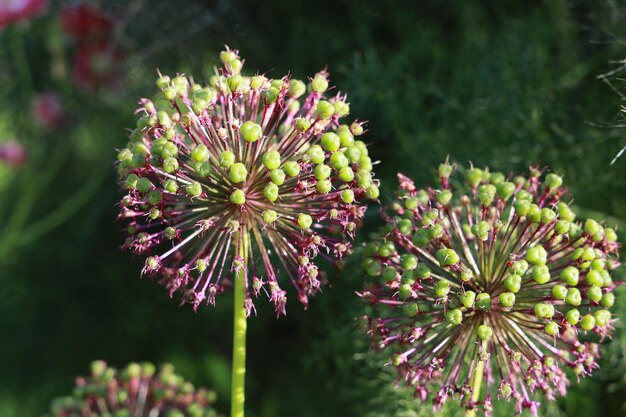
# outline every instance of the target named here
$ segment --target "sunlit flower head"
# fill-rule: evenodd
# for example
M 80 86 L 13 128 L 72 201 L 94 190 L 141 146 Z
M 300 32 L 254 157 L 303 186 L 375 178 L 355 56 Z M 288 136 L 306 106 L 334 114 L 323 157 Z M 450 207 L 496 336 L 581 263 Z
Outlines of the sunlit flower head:
M 196 387 L 174 371 L 174 367 L 169 364 L 162 365 L 157 369 L 152 363 L 131 363 L 124 369 L 119 371 L 102 361 L 96 361 L 92 363 L 90 376 L 77 378 L 72 395 L 55 399 L 51 405 L 49 417 L 125 417 L 138 416 L 161 417 L 216 417 L 217 413 L 213 407 L 217 397 L 214 391 Z
M 365 270 L 378 281 L 368 284 L 360 296 L 372 306 L 373 315 L 364 319 L 377 347 L 393 352 L 391 363 L 397 368 L 399 376 L 415 389 L 421 399 L 433 398 L 436 408 L 452 397 L 469 410 L 479 408 L 490 416 L 494 399 L 512 399 L 519 411 L 526 408 L 536 414 L 541 398 L 551 399 L 566 392 L 569 373 L 577 378 L 590 374 L 597 366 L 598 342 L 611 334 L 613 319 L 609 310 L 614 302 L 612 271 L 619 266 L 615 231 L 594 220 L 578 222 L 568 203 L 560 176 L 532 167 L 528 176 L 514 176 L 471 167 L 456 174 L 453 166 L 445 162 L 439 168 L 440 188 L 418 189 L 410 179 L 401 175 L 399 193 L 383 215 L 387 225 L 377 240 L 366 246 Z
M 365 209 L 360 203 L 366 198 L 378 198 L 378 187 L 372 177 L 372 163 L 364 142 L 356 138 L 364 132 L 360 122 L 344 123 L 350 109 L 345 95 L 330 88 L 327 71 L 319 72 L 306 83 L 287 76 L 274 80 L 262 75 L 246 77 L 239 74 L 244 63 L 236 51 L 226 49 L 220 55 L 223 66 L 217 69 L 207 85 L 182 75 L 158 77 L 157 84 L 160 91 L 153 100 L 142 99 L 138 122 L 127 146 L 119 152 L 119 175 L 127 194 L 121 201 L 121 217 L 129 222 L 129 235 L 125 247 L 137 254 L 148 254 L 142 273 L 159 278 L 172 294 L 179 290 L 183 301 L 197 306 L 203 302 L 215 303 L 215 296 L 231 285 L 233 272 L 247 269 L 245 306 L 249 314 L 253 307 L 251 295 L 266 294 L 274 304 L 277 313 L 285 313 L 286 283 L 294 287 L 299 301 L 306 307 L 309 297 L 317 293 L 326 280 L 316 264 L 320 257 L 333 262 L 345 256 L 350 247 L 349 240 L 357 229 Z

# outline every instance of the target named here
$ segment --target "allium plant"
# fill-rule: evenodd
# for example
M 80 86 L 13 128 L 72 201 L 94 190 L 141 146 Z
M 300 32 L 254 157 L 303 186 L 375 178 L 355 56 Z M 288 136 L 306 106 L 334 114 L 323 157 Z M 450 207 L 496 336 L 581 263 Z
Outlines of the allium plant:
M 319 72 L 306 83 L 287 76 L 275 80 L 261 75 L 247 77 L 240 75 L 243 63 L 237 52 L 227 49 L 220 54 L 222 64 L 206 86 L 184 76 L 160 76 L 157 81 L 159 92 L 153 100 L 142 100 L 136 129 L 132 132 L 129 143 L 118 155 L 120 180 L 127 193 L 122 200 L 120 217 L 128 221 L 129 236 L 124 246 L 138 255 L 151 254 L 145 260 L 142 274 L 156 277 L 173 295 L 178 292 L 183 303 L 190 303 L 196 308 L 203 303 L 215 304 L 217 295 L 234 285 L 235 299 L 235 368 L 242 365 L 244 358 L 238 357 L 238 349 L 245 348 L 245 321 L 254 309 L 252 298 L 265 293 L 274 305 L 277 314 L 284 314 L 287 299 L 286 284 L 293 287 L 300 302 L 306 307 L 310 296 L 315 295 L 326 281 L 315 263 L 320 257 L 332 262 L 342 258 L 349 251 L 350 243 L 364 213 L 363 199 L 378 197 L 378 188 L 372 177 L 372 164 L 365 143 L 354 138 L 364 133 L 362 123 L 343 124 L 350 108 L 345 95 L 330 89 L 327 71 Z M 244 415 L 242 409 L 233 410 L 233 417 Z
M 424 400 L 432 396 L 435 409 L 453 397 L 473 416 L 478 408 L 491 416 L 494 399 L 511 399 L 519 412 L 528 408 L 536 416 L 542 398 L 550 399 L 566 393 L 569 373 L 577 379 L 591 373 L 597 366 L 599 351 L 597 342 L 611 335 L 613 319 L 609 310 L 615 301 L 613 291 L 618 283 L 612 280 L 611 271 L 619 266 L 615 231 L 593 220 L 578 222 L 569 204 L 561 176 L 531 167 L 529 176 L 514 176 L 471 167 L 458 176 L 453 166 L 445 162 L 439 166 L 439 188 L 418 189 L 409 178 L 399 175 L 400 186 L 396 198 L 382 214 L 387 224 L 377 240 L 366 246 L 365 270 L 378 281 L 368 284 L 360 296 L 373 306 L 374 315 L 364 318 L 376 347 L 394 352 L 391 359 L 401 379 L 415 388 L 416 396 Z
M 77 377 L 72 395 L 55 399 L 51 406 L 49 417 L 216 417 L 217 413 L 213 407 L 217 397 L 214 391 L 196 387 L 175 372 L 173 365 L 165 364 L 157 369 L 152 363 L 131 363 L 121 372 L 101 361 L 94 361 L 91 367 L 91 375 L 87 377 Z

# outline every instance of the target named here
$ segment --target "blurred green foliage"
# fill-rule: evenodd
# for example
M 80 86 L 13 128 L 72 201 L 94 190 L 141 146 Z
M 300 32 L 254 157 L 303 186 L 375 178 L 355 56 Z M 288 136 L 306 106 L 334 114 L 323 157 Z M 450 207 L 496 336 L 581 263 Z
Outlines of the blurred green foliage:
M 458 162 L 470 161 L 505 171 L 519 170 L 530 164 L 548 165 L 566 177 L 577 207 L 587 215 L 608 218 L 623 230 L 626 217 L 626 157 L 609 164 L 625 144 L 619 93 L 625 89 L 619 73 L 606 82 L 596 77 L 620 67 L 609 62 L 626 58 L 626 3 L 614 1 L 373 1 L 235 1 L 142 2 L 104 1 L 101 6 L 116 19 L 115 41 L 126 51 L 119 64 L 122 88 L 87 90 L 72 83 L 71 64 L 77 46 L 59 39 L 56 2 L 45 15 L 0 31 L 0 141 L 14 138 L 25 144 L 31 158 L 26 166 L 15 169 L 0 166 L 0 413 L 1 417 L 32 417 L 43 414 L 52 398 L 69 391 L 74 376 L 87 371 L 90 360 L 102 358 L 117 366 L 136 360 L 173 361 L 179 371 L 197 384 L 214 387 L 222 398 L 217 408 L 228 410 L 232 298 L 222 296 L 216 308 L 203 308 L 197 313 L 177 305 L 158 285 L 139 277 L 140 263 L 118 249 L 125 238 L 115 220 L 118 195 L 112 164 L 116 148 L 124 144 L 137 98 L 152 91 L 157 68 L 166 73 L 185 72 L 203 80 L 209 77 L 217 53 L 225 43 L 242 51 L 248 71 L 258 68 L 275 74 L 290 71 L 301 79 L 328 65 L 334 85 L 349 93 L 352 115 L 368 122 L 371 154 L 382 162 L 376 170 L 383 183 L 383 201 L 396 184 L 395 173 L 401 171 L 421 183 L 432 179 L 434 167 L 448 156 Z M 340 277 L 329 269 L 332 284 L 305 312 L 296 304 L 288 305 L 288 317 L 276 320 L 270 307 L 264 304 L 249 325 L 248 406 L 250 416 L 431 416 L 431 407 L 413 400 L 412 393 L 396 385 L 380 354 L 370 353 L 368 343 L 355 327 L 355 319 L 365 311 L 354 292 L 362 286 L 357 252 Z M 626 333 L 620 321 L 614 341 L 605 351 L 602 371 L 571 388 L 569 396 L 544 409 L 545 416 L 622 416 L 626 411 Z M 69 120 L 60 128 L 48 130 L 35 125 L 29 105 L 36 92 L 57 91 Z M 375 206 L 368 213 L 364 235 L 377 227 Z M 626 290 L 618 302 L 622 317 L 626 317 Z M 453 406 L 440 415 L 458 415 Z M 506 405 L 495 415 L 510 415 Z

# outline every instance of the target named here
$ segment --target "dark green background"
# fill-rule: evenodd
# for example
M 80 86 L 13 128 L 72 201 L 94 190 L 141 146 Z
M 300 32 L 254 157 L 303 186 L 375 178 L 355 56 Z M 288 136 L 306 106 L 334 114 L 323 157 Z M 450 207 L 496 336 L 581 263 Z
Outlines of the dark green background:
M 608 165 L 626 141 L 619 109 L 624 83 L 616 76 L 611 78 L 612 87 L 596 77 L 620 66 L 609 61 L 626 58 L 626 3 L 619 1 L 316 1 L 169 2 L 157 0 L 141 6 L 122 32 L 121 42 L 127 50 L 123 90 L 88 93 L 50 78 L 47 42 L 57 3 L 27 27 L 11 27 L 0 34 L 0 141 L 13 136 L 26 143 L 31 153 L 31 164 L 16 171 L 0 170 L 0 417 L 27 417 L 43 415 L 52 397 L 69 393 L 74 375 L 87 372 L 90 360 L 102 358 L 117 366 L 136 360 L 171 361 L 193 382 L 214 387 L 221 396 L 219 409 L 228 412 L 232 297 L 219 296 L 217 308 L 202 308 L 197 314 L 167 297 L 166 291 L 147 279 L 139 279 L 140 262 L 118 249 L 125 237 L 115 220 L 118 192 L 113 168 L 114 148 L 124 145 L 138 96 L 153 94 L 156 67 L 167 73 L 183 72 L 205 79 L 223 43 L 240 50 L 249 72 L 259 69 L 277 77 L 289 71 L 302 79 L 327 65 L 334 85 L 349 94 L 352 116 L 369 121 L 367 136 L 382 184 L 382 200 L 391 195 L 397 170 L 423 182 L 432 180 L 434 167 L 446 157 L 513 172 L 535 163 L 548 166 L 565 176 L 580 212 L 623 228 L 626 215 L 626 157 Z M 258 316 L 249 321 L 247 387 L 249 416 L 432 416 L 431 406 L 412 401 L 411 393 L 395 387 L 381 357 L 368 353 L 368 343 L 354 328 L 354 318 L 364 312 L 354 292 L 362 286 L 357 253 L 347 270 L 304 311 L 292 300 L 286 318 L 275 319 L 271 307 L 261 302 Z M 626 393 L 626 334 L 620 325 L 596 375 L 578 384 L 574 380 L 568 396 L 543 411 L 548 416 L 623 416 Z M 72 122 L 61 130 L 47 132 L 35 127 L 27 107 L 34 91 L 59 90 Z M 34 88 L 21 83 L 13 53 L 16 42 L 24 42 Z M 3 235 L 25 193 L 35 196 L 17 235 Z M 105 9 L 119 14 L 129 10 L 126 1 L 101 2 Z M 370 209 L 361 239 L 377 227 L 376 208 Z M 621 291 L 621 312 L 626 317 L 626 292 Z M 45 235 L 32 226 L 44 219 Z M 507 407 L 497 409 L 497 416 L 512 414 Z M 48 168 L 52 172 L 50 184 L 43 183 Z M 59 213 L 58 223 L 47 220 L 52 213 Z M 452 407 L 442 415 L 457 415 Z M 49 168 L 58 159 L 59 169 Z

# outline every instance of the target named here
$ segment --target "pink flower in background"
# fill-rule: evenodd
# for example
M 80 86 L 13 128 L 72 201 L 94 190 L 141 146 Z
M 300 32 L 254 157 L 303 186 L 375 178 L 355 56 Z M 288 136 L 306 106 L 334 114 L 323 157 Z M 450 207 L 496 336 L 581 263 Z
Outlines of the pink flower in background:
M 19 166 L 24 164 L 27 160 L 27 154 L 26 150 L 23 145 L 16 141 L 8 141 L 0 144 L 0 163 L 2 163 L 13 166 Z
M 48 129 L 56 128 L 61 125 L 65 117 L 64 111 L 58 94 L 54 93 L 41 93 L 34 97 L 31 103 L 31 112 L 36 122 L 41 126 Z
M 16 22 L 29 19 L 42 13 L 46 9 L 48 2 L 47 0 L 0 0 L 0 30 L 5 28 L 10 24 Z
M 102 87 L 113 88 L 119 87 L 119 79 L 117 69 L 123 58 L 123 54 L 120 48 L 113 44 L 108 42 L 99 42 L 97 43 L 87 43 L 80 46 L 74 57 L 72 74 L 75 84 L 80 87 L 91 90 L 97 89 Z
M 82 4 L 71 7 L 64 7 L 61 11 L 61 24 L 65 33 L 70 37 L 80 43 L 93 41 L 97 41 L 108 38 L 114 26 L 113 19 L 108 16 L 99 8 L 91 5 Z
M 119 87 L 119 74 L 116 70 L 123 59 L 122 49 L 118 46 L 113 37 L 113 32 L 115 21 L 101 9 L 95 6 L 82 4 L 76 6 L 62 8 L 60 16 L 61 23 L 64 33 L 77 44 L 77 49 L 74 54 L 72 68 L 72 77 L 74 82 L 78 87 L 89 90 L 95 90 L 102 88 L 114 89 Z

